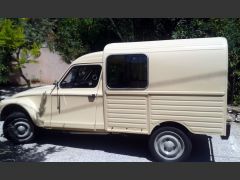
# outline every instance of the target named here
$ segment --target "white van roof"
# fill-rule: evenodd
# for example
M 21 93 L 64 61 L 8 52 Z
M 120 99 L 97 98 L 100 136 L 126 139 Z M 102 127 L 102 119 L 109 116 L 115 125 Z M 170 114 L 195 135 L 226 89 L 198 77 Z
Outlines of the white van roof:
M 103 51 L 99 51 L 99 52 L 90 53 L 82 56 L 73 61 L 72 64 L 87 63 L 102 63 L 103 61 L 102 59 L 103 55 Z
M 111 43 L 105 46 L 104 51 L 101 51 L 87 54 L 80 57 L 73 61 L 72 64 L 85 63 L 99 63 L 103 62 L 103 53 L 106 55 L 116 53 L 114 54 L 131 53 L 141 53 L 159 51 L 171 51 L 186 50 L 207 49 L 222 49 L 227 48 L 227 41 L 225 38 L 221 37 L 215 37 L 213 38 L 204 38 L 186 39 L 164 40 L 151 41 L 133 42 L 115 43 Z
M 125 52 L 126 53 L 136 51 L 140 52 L 161 51 L 171 51 L 184 50 L 205 49 L 219 49 L 226 48 L 227 46 L 227 41 L 225 38 L 221 37 L 216 37 L 212 38 L 205 38 L 185 39 L 165 40 L 150 41 L 136 42 L 117 43 L 113 43 L 106 45 L 104 49 L 104 53 L 121 53 Z

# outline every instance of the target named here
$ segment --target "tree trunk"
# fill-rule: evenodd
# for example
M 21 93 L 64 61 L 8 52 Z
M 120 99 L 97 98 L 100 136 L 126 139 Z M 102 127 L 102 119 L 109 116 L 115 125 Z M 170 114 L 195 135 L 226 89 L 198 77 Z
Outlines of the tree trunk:
M 29 89 L 31 87 L 30 80 L 29 81 L 23 73 L 23 71 L 22 71 L 20 62 L 19 61 L 21 48 L 20 50 L 20 47 L 16 54 L 16 59 L 15 60 L 17 63 L 19 67 L 18 66 L 19 70 L 20 76 L 23 78 L 26 83 Z
M 30 80 L 29 81 L 23 73 L 21 68 L 19 68 L 20 75 L 25 81 L 29 89 L 31 87 Z

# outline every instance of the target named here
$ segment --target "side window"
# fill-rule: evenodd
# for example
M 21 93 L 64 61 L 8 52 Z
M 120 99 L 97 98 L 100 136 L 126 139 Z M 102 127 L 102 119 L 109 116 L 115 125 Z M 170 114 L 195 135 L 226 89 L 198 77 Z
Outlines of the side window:
M 93 88 L 97 86 L 99 78 L 101 71 L 101 66 L 99 65 L 78 65 L 80 66 L 75 66 L 71 68 L 71 69 L 61 82 L 60 85 L 61 88 Z
M 146 88 L 148 83 L 148 70 L 147 59 L 146 55 L 142 54 L 130 54 L 128 55 L 112 55 L 107 58 L 107 86 L 110 88 Z

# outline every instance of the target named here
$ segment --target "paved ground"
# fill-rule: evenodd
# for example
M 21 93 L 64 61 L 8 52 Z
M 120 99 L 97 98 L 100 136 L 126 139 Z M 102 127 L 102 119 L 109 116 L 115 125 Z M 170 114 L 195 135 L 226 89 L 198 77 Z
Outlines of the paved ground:
M 0 161 L 31 161 L 38 162 L 42 161 L 53 162 L 75 162 L 73 161 L 82 162 L 148 162 L 152 160 L 148 150 L 148 140 L 146 136 L 127 135 L 85 135 L 55 132 L 45 132 L 37 139 L 35 143 L 23 145 L 13 145 L 4 138 L 0 137 Z M 204 136 L 193 136 L 193 149 L 191 157 L 189 161 L 198 162 L 227 162 L 231 161 L 236 162 L 240 162 L 240 123 L 236 122 L 231 122 L 231 128 L 229 140 L 224 140 L 217 136 L 210 137 Z M 13 91 L 6 90 L 10 94 L 19 91 L 13 88 Z M 2 121 L 0 124 L 0 135 L 2 134 Z

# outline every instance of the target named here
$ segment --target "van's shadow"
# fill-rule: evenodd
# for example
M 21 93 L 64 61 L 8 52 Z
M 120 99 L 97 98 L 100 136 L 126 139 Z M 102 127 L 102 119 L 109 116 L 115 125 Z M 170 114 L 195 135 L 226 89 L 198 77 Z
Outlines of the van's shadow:
M 37 144 L 41 145 L 48 144 L 58 145 L 68 147 L 96 150 L 101 150 L 106 152 L 119 154 L 146 158 L 151 161 L 155 161 L 152 158 L 148 149 L 148 137 L 143 135 L 101 135 L 79 134 L 75 134 L 56 132 L 51 132 L 45 131 L 47 132 L 41 133 L 41 137 L 38 137 Z M 212 149 L 211 137 L 206 136 L 202 135 L 193 135 L 193 147 L 191 156 L 188 161 L 193 162 L 214 162 L 214 158 L 213 154 Z
M 213 150 L 212 143 L 212 137 L 204 135 L 193 135 L 192 138 L 192 151 L 191 156 L 189 160 L 191 162 L 215 162 Z
M 23 145 L 14 145 L 8 141 L 0 142 L 0 161 L 13 161 L 17 162 L 22 161 L 27 162 L 31 161 L 35 162 L 44 161 L 46 160 L 45 156 L 60 151 L 66 147 L 71 147 L 84 149 L 88 150 L 101 150 L 106 152 L 124 155 L 139 157 L 148 159 L 150 161 L 154 161 L 152 158 L 148 149 L 148 136 L 138 135 L 98 135 L 78 134 L 74 134 L 58 132 L 44 131 L 39 136 L 35 142 L 28 147 L 23 148 Z M 214 161 L 214 157 L 212 151 L 211 138 L 207 136 L 199 135 L 193 135 L 193 147 L 191 156 L 189 160 L 191 162 L 209 162 Z M 43 147 L 47 147 L 43 150 L 39 151 Z

